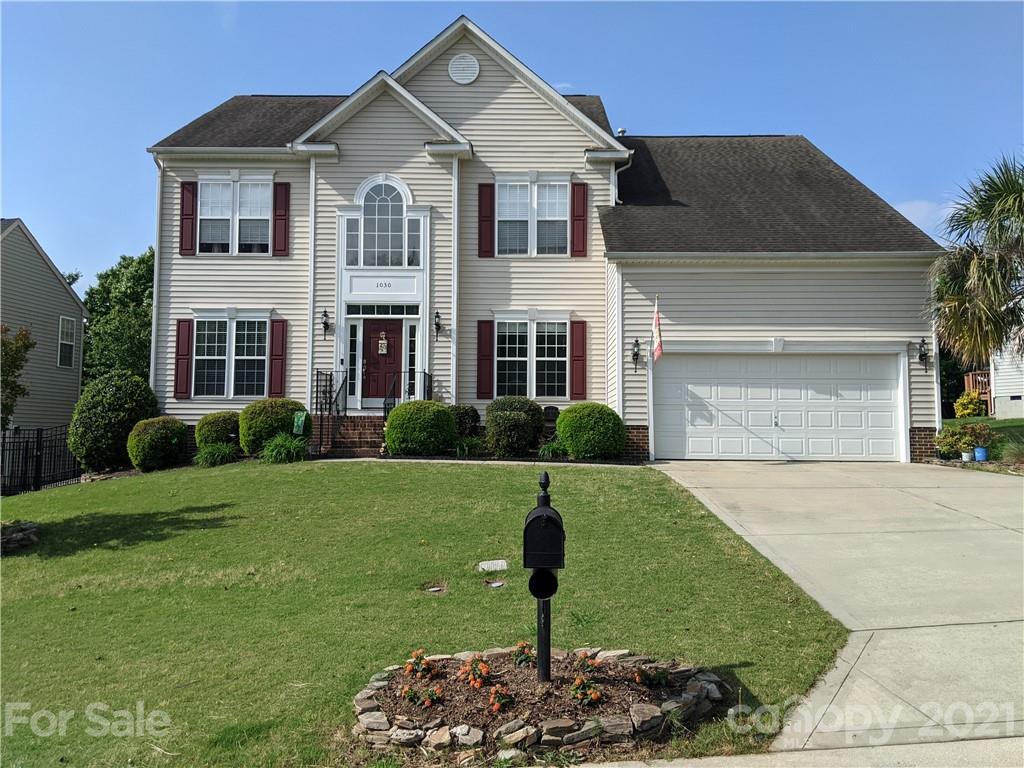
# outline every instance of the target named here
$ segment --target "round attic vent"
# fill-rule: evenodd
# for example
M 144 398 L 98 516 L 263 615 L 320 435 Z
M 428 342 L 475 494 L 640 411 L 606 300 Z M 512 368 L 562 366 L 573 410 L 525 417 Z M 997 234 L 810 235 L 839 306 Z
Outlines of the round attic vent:
M 469 54 L 465 53 L 461 53 L 456 55 L 449 61 L 448 72 L 452 80 L 457 83 L 463 85 L 472 83 L 479 76 L 479 63 L 476 58 Z

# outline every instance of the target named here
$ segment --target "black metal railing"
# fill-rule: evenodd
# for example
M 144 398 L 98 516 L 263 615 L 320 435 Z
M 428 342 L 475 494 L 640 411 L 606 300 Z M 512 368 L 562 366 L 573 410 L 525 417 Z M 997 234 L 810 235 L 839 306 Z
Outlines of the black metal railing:
M 346 370 L 316 370 L 315 375 L 314 402 L 314 414 L 317 418 L 317 434 L 316 445 L 311 445 L 311 450 L 318 453 L 332 444 L 338 423 L 346 415 L 348 398 L 348 374 Z
M 389 375 L 387 392 L 383 402 L 383 408 L 385 420 L 398 402 L 420 399 L 433 400 L 433 392 L 432 375 L 428 372 L 409 369 Z
M 0 493 L 5 496 L 79 482 L 82 472 L 80 465 L 67 446 L 67 425 L 52 428 L 16 429 L 5 432 L 0 437 Z

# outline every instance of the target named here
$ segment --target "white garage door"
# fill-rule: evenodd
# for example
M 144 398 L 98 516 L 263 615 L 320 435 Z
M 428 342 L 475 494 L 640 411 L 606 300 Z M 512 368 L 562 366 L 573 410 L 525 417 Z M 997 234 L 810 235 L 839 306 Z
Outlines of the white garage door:
M 898 461 L 899 457 L 898 380 L 898 355 L 803 355 L 781 354 L 665 354 L 654 366 L 654 447 L 656 458 Z

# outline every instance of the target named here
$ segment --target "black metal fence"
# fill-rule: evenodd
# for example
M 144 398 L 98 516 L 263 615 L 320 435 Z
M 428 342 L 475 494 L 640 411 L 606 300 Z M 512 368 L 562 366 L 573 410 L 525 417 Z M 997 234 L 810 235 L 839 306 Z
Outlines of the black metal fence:
M 5 496 L 46 488 L 77 483 L 82 473 L 80 465 L 67 446 L 67 425 L 53 428 L 21 429 L 10 430 L 0 435 L 0 493 Z

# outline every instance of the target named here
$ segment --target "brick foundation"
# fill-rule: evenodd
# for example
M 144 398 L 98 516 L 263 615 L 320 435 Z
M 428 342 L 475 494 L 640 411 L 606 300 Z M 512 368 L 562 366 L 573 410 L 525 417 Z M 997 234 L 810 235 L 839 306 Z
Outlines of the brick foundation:
M 625 458 L 629 460 L 638 461 L 649 461 L 648 428 L 646 425 L 626 425 L 626 441 Z
M 910 430 L 910 461 L 917 463 L 924 462 L 935 458 L 935 444 L 934 440 L 936 432 L 934 428 L 930 427 L 912 427 Z

